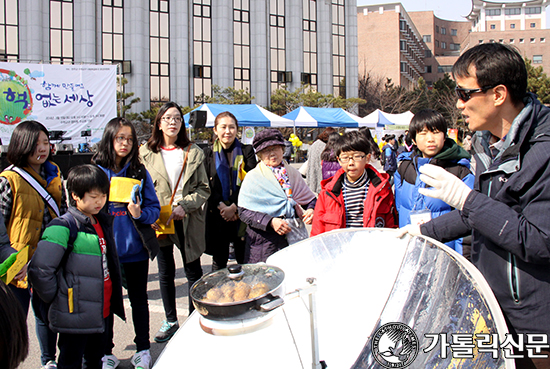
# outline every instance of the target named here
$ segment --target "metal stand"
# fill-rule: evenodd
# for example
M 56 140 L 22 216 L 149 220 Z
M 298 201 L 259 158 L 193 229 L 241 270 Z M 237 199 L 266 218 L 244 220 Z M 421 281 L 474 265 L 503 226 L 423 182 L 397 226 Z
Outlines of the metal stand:
M 284 300 L 288 300 L 299 297 L 303 299 L 306 295 L 308 298 L 308 306 L 307 306 L 310 317 L 310 328 L 312 351 L 312 369 L 323 369 L 327 367 L 325 362 L 319 360 L 319 344 L 317 330 L 316 307 L 316 299 L 315 294 L 317 290 L 317 286 L 315 283 L 315 278 L 308 278 L 305 280 L 309 283 L 309 287 L 298 289 L 286 295 Z

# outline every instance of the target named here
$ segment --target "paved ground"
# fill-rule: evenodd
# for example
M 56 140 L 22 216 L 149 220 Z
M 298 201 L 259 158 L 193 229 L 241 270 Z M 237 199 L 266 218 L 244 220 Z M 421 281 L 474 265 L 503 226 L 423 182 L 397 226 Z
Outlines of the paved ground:
M 157 261 L 150 262 L 148 290 L 150 313 L 151 352 L 154 362 L 167 344 L 159 344 L 153 341 L 154 335 L 160 327 L 161 323 L 165 316 L 159 289 Z M 130 360 L 135 352 L 135 345 L 133 341 L 134 335 L 131 313 L 130 304 L 124 289 L 124 299 L 127 321 L 126 323 L 118 318 L 115 321 L 115 345 L 114 354 L 121 362 L 118 368 L 133 368 L 130 362 Z M 178 311 L 178 316 L 180 324 L 187 318 L 188 308 L 188 289 L 182 262 L 181 255 L 176 254 L 177 271 L 176 272 L 176 291 Z M 40 351 L 35 331 L 34 316 L 31 308 L 28 318 L 28 324 L 30 344 L 29 354 L 26 360 L 20 365 L 19 369 L 39 369 L 41 365 L 40 360 Z M 207 255 L 203 255 L 201 259 L 204 273 L 211 272 L 211 257 Z

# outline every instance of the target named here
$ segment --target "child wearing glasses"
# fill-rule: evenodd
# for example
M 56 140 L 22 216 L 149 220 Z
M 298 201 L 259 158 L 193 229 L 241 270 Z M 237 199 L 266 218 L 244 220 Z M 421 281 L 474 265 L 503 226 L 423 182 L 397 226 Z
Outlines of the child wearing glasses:
M 397 227 L 397 216 L 388 173 L 380 173 L 370 164 L 373 153 L 377 151 L 376 143 L 358 131 L 351 131 L 342 135 L 337 141 L 334 148 L 341 167 L 334 176 L 321 182 L 322 189 L 319 195 L 315 209 L 311 234 L 312 236 L 336 229 L 344 228 L 381 227 L 393 228 Z
M 395 177 L 395 195 L 397 207 L 399 214 L 399 226 L 402 227 L 408 224 L 421 224 L 441 215 L 450 212 L 453 208 L 441 200 L 425 196 L 419 193 L 419 188 L 423 188 L 427 185 L 419 179 L 419 168 L 428 163 L 442 167 L 459 178 L 472 189 L 474 181 L 474 176 L 470 169 L 470 154 L 446 135 L 447 129 L 447 122 L 441 113 L 431 109 L 424 109 L 417 113 L 410 122 L 409 133 L 416 147 L 413 151 L 402 153 L 399 157 L 399 167 Z M 446 243 L 450 247 L 463 255 L 462 238 Z
M 107 123 L 98 151 L 92 160 L 107 174 L 113 188 L 115 178 L 125 177 L 135 179 L 139 185 L 135 184 L 132 194 L 128 194 L 129 202 L 118 202 L 123 199 L 110 198 L 106 206 L 109 212 L 114 218 L 113 227 L 116 247 L 120 261 L 121 270 L 125 278 L 124 286 L 127 290 L 132 309 L 132 320 L 134 325 L 136 352 L 131 361 L 136 368 L 149 369 L 150 362 L 149 313 L 147 287 L 149 259 L 153 260 L 160 250 L 155 231 L 151 228 L 151 224 L 156 222 L 160 213 L 160 206 L 152 179 L 145 167 L 140 161 L 136 132 L 132 123 L 124 118 L 114 118 Z M 115 368 L 120 361 L 111 353 L 114 346 L 113 339 L 113 321 L 111 317 L 107 330 L 108 334 L 105 355 L 103 359 L 103 368 Z

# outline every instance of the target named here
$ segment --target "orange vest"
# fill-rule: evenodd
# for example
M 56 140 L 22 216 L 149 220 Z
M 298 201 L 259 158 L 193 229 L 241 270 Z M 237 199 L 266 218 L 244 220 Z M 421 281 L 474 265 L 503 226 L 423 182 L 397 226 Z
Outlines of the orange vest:
M 29 244 L 29 261 L 35 251 L 41 235 L 41 230 L 44 217 L 45 202 L 35 189 L 17 173 L 12 171 L 3 171 L 0 175 L 8 179 L 12 193 L 13 204 L 10 218 L 7 227 L 7 231 L 10 241 L 12 247 L 19 251 Z M 58 176 L 51 180 L 49 184 L 42 177 L 29 167 L 22 168 L 33 176 L 47 191 L 55 200 L 59 207 L 61 203 L 62 193 L 62 183 L 59 169 L 57 166 Z M 26 288 L 26 282 L 20 281 L 16 285 L 21 288 Z M 56 217 L 55 211 L 48 208 L 52 217 Z

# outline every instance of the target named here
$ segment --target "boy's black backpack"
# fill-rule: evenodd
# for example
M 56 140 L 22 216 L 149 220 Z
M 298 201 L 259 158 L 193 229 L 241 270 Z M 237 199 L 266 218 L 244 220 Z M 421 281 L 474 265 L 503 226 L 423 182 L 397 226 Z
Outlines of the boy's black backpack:
M 380 151 L 380 162 L 383 167 L 386 164 L 386 160 L 385 147 Z
M 67 220 L 69 227 L 70 234 L 66 250 L 60 263 L 60 266 L 65 266 L 70 253 L 71 253 L 74 247 L 74 243 L 76 239 L 78 232 L 79 222 L 71 215 L 73 214 L 69 214 L 69 216 L 65 216 L 66 221 Z

